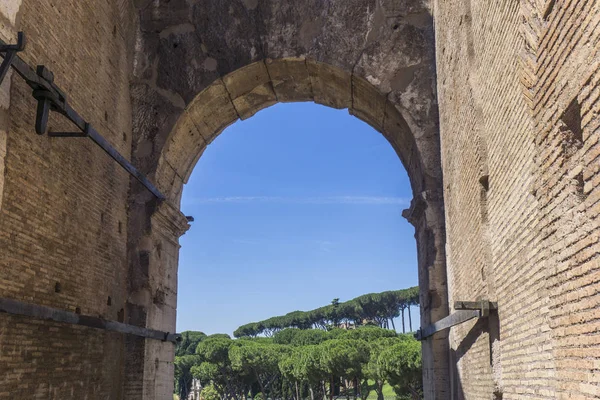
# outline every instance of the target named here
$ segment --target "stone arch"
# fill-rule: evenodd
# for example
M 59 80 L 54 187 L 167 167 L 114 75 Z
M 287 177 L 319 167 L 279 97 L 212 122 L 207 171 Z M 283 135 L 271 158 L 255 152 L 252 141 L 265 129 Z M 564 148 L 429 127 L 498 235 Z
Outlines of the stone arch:
M 266 60 L 252 63 L 216 80 L 193 99 L 181 114 L 165 143 L 159 158 L 155 175 L 157 185 L 174 205 L 179 205 L 183 186 L 187 181 L 196 163 L 206 147 L 227 127 L 239 119 L 243 120 L 249 118 L 262 109 L 280 102 L 294 102 L 311 101 L 335 108 L 347 108 L 350 114 L 362 120 L 384 135 L 396 152 L 408 172 L 413 192 L 417 194 L 435 187 L 435 178 L 428 175 L 414 136 L 404 118 L 392 103 L 372 85 L 364 79 L 327 64 L 301 58 L 288 58 L 277 60 Z
M 128 307 L 129 322 L 169 331 L 175 330 L 178 248 L 178 238 L 189 227 L 179 208 L 182 188 L 206 146 L 232 122 L 250 117 L 260 110 L 279 102 L 311 101 L 350 112 L 382 133 L 397 152 L 409 175 L 414 196 L 411 207 L 402 214 L 416 227 L 422 326 L 448 315 L 445 250 L 445 230 L 437 104 L 436 100 L 433 26 L 428 2 L 417 0 L 301 0 L 293 2 L 243 0 L 221 1 L 154 0 L 139 2 L 140 27 L 134 59 L 132 85 L 133 123 L 132 160 L 167 196 L 167 201 L 159 203 L 134 181 L 131 186 L 128 231 L 129 280 Z M 171 391 L 173 350 L 168 344 L 131 342 L 127 344 L 125 392 L 139 393 L 134 386 L 143 381 L 144 398 L 166 398 Z M 445 399 L 449 396 L 447 335 L 438 334 L 423 345 L 425 399 Z
M 258 61 L 216 80 L 196 96 L 181 113 L 162 149 L 153 176 L 158 187 L 167 197 L 167 201 L 150 209 L 144 208 L 145 215 L 150 217 L 150 228 L 138 249 L 144 252 L 144 261 L 158 247 L 162 254 L 169 247 L 171 255 L 167 261 L 160 254 L 155 262 L 156 273 L 152 273 L 152 266 L 144 266 L 148 271 L 155 312 L 147 312 L 147 321 L 163 321 L 161 328 L 171 332 L 174 328 L 176 275 L 178 246 L 177 240 L 187 227 L 185 219 L 178 210 L 183 187 L 204 150 L 225 128 L 239 119 L 248 119 L 260 110 L 280 102 L 312 101 L 336 108 L 348 108 L 350 114 L 366 122 L 386 137 L 407 170 L 415 198 L 410 209 L 402 213 L 415 227 L 418 246 L 419 278 L 421 287 L 422 325 L 436 320 L 447 314 L 447 296 L 445 282 L 443 203 L 439 190 L 442 181 L 435 174 L 437 158 L 435 153 L 424 156 L 413 133 L 396 106 L 367 81 L 333 66 L 301 58 Z M 443 398 L 447 365 L 445 340 L 437 337 L 438 343 L 426 343 L 424 350 L 426 365 L 426 379 L 431 389 L 428 398 Z M 170 293 L 174 296 L 168 313 L 156 308 L 156 294 Z

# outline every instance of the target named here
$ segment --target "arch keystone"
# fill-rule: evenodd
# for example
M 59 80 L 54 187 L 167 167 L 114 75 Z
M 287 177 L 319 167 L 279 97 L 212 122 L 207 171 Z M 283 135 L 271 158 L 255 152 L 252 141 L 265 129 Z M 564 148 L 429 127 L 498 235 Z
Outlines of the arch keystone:
M 267 58 L 266 63 L 267 69 L 272 83 L 273 89 L 279 102 L 312 101 L 314 97 L 313 94 L 311 81 L 306 62 L 304 58 L 297 57 L 272 60 Z

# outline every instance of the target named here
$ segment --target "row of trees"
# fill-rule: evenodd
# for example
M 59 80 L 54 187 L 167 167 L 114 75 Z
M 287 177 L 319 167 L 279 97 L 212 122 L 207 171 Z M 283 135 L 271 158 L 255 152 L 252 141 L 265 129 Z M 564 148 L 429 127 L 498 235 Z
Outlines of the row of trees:
M 359 398 L 365 400 L 371 391 L 375 389 L 379 400 L 383 400 L 383 387 L 385 382 L 391 384 L 399 399 L 419 399 L 422 393 L 421 382 L 421 355 L 420 344 L 411 335 L 397 334 L 391 330 L 370 326 L 349 330 L 335 328 L 329 331 L 314 329 L 304 330 L 293 328 L 283 329 L 269 338 L 263 337 L 232 339 L 226 335 L 206 335 L 194 332 L 184 332 L 182 341 L 178 346 L 175 362 L 176 372 L 176 391 L 182 399 L 186 398 L 193 378 L 197 378 L 204 387 L 202 395 L 205 400 L 244 400 L 249 398 L 300 400 L 306 398 L 313 400 L 327 397 L 332 400 L 340 396 Z
M 406 333 L 404 313 L 408 310 L 409 328 L 412 332 L 412 322 L 410 312 L 410 307 L 419 304 L 418 286 L 407 289 L 377 293 L 366 294 L 345 302 L 339 302 L 339 299 L 333 299 L 332 304 L 309 311 L 295 311 L 282 316 L 273 317 L 266 320 L 243 325 L 234 331 L 234 337 L 255 337 L 259 335 L 271 336 L 281 330 L 287 328 L 312 329 L 325 329 L 347 325 L 361 326 L 367 324 L 374 324 L 380 327 L 396 329 L 394 323 L 394 319 L 402 315 L 402 332 Z

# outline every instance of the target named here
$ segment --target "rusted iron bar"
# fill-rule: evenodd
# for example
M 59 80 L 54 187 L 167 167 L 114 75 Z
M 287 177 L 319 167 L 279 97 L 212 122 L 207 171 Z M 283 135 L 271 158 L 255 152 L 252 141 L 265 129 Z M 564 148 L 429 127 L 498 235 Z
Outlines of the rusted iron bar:
M 415 334 L 415 339 L 422 341 L 436 333 L 467 321 L 472 319 L 481 317 L 481 312 L 478 310 L 460 310 L 462 311 L 457 311 L 442 319 L 424 328 L 419 329 Z
M 33 90 L 33 96 L 38 102 L 35 128 L 37 133 L 42 135 L 47 133 L 50 137 L 60 138 L 73 137 L 88 137 L 111 157 L 123 168 L 134 177 L 156 197 L 160 200 L 165 200 L 165 196 L 139 171 L 123 156 L 98 132 L 74 110 L 70 106 L 63 91 L 53 83 L 54 75 L 44 65 L 39 65 L 35 70 L 22 60 L 16 53 L 23 50 L 25 46 L 25 35 L 20 31 L 17 45 L 8 45 L 0 39 L 0 53 L 4 53 L 3 62 L 0 66 L 0 85 L 11 66 L 25 81 Z M 48 132 L 48 121 L 50 111 L 58 112 L 67 118 L 78 128 L 80 132 Z
M 176 343 L 181 340 L 181 334 L 172 333 L 126 324 L 97 317 L 83 315 L 54 308 L 27 303 L 5 298 L 0 298 L 0 312 L 63 323 L 84 326 L 92 328 L 123 333 L 145 338 Z
M 489 316 L 490 310 L 497 310 L 497 303 L 484 300 L 479 301 L 456 301 L 454 307 L 456 311 L 448 316 L 424 328 L 419 329 L 414 335 L 416 339 L 422 341 L 438 332 L 460 324 L 475 318 L 484 318 Z
M 492 302 L 485 300 L 478 301 L 456 301 L 454 305 L 454 310 L 481 310 L 482 317 L 486 317 L 489 316 L 490 310 L 497 310 L 498 307 L 497 302 Z

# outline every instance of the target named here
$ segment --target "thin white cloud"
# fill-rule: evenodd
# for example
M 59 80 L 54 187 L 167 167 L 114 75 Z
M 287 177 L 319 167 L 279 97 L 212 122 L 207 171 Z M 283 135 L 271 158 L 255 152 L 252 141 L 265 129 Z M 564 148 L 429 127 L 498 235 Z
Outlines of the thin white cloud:
M 399 197 L 365 196 L 336 196 L 314 197 L 293 197 L 271 196 L 228 196 L 224 197 L 194 198 L 184 201 L 188 204 L 222 204 L 227 203 L 236 204 L 259 203 L 290 204 L 336 205 L 337 204 L 360 205 L 387 205 L 408 206 L 410 203 L 410 199 Z

